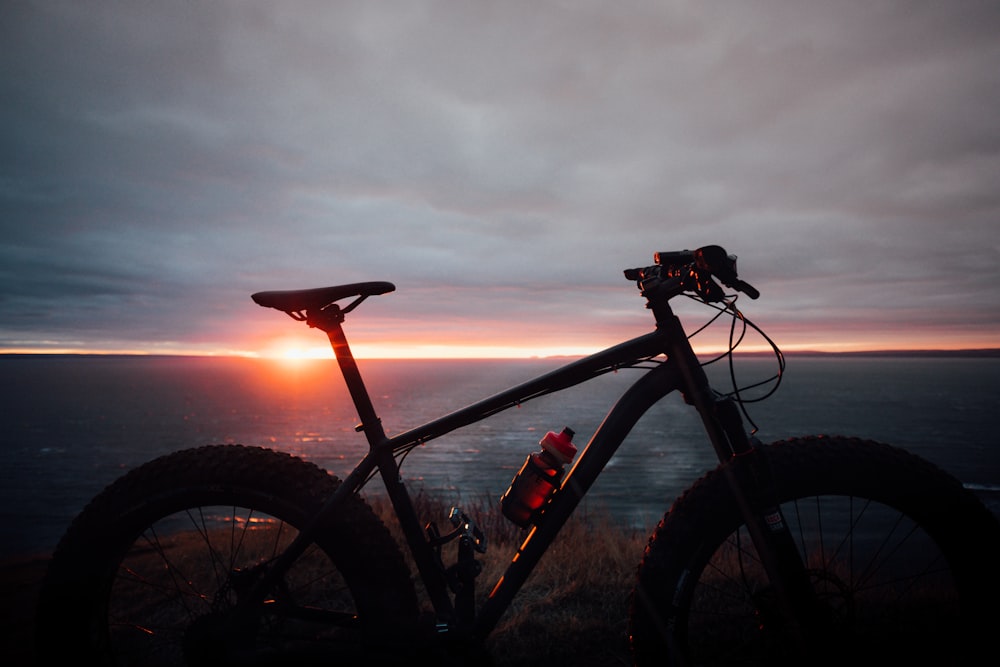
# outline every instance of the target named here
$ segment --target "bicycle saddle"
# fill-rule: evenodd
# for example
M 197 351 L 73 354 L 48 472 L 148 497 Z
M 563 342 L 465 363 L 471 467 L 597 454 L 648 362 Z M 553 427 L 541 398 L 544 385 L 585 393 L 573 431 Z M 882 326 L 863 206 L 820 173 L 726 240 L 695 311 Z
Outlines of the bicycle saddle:
M 395 285 L 389 282 L 374 281 L 300 290 L 274 291 L 266 291 L 255 293 L 251 297 L 258 305 L 276 309 L 290 314 L 317 310 L 322 309 L 339 300 L 350 297 L 358 297 L 365 298 L 372 295 L 384 294 L 395 290 Z

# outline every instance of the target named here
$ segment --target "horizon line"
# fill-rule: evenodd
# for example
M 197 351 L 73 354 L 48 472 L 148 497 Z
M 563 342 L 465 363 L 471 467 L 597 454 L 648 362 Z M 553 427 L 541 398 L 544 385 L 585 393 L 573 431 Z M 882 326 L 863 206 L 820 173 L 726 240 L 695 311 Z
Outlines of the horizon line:
M 225 352 L 171 351 L 92 351 L 60 350 L 50 351 L 0 350 L 0 358 L 29 357 L 88 357 L 207 358 L 256 359 L 272 361 L 294 361 L 335 360 L 331 352 L 329 356 L 302 357 L 290 357 L 234 351 Z M 848 350 L 801 349 L 781 350 L 782 356 L 825 356 L 958 357 L 1000 357 L 1000 347 L 971 347 L 967 348 L 899 348 Z M 355 358 L 360 360 L 413 361 L 506 361 L 586 358 L 588 354 L 569 354 L 501 356 L 375 356 L 356 354 Z M 774 356 L 775 352 L 769 349 L 737 350 L 731 353 L 740 356 Z M 699 356 L 723 354 L 724 350 L 695 350 Z

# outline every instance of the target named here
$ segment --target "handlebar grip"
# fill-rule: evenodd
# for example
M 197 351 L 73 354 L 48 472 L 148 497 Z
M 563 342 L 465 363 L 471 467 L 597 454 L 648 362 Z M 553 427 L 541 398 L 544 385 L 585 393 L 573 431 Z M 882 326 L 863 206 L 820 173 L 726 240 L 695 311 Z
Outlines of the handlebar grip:
M 759 298 L 760 292 L 754 287 L 742 280 L 736 280 L 732 286 L 735 289 L 747 295 L 751 299 L 755 300 Z

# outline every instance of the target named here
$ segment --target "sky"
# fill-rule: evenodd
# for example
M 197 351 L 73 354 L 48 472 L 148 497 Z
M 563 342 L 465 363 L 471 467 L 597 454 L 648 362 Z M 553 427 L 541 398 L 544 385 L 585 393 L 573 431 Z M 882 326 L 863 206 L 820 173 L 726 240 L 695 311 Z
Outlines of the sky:
M 250 293 L 374 280 L 393 281 L 397 291 L 367 300 L 344 325 L 358 356 L 527 356 L 588 353 L 651 330 L 651 316 L 622 269 L 651 264 L 653 252 L 718 244 L 739 257 L 739 275 L 761 291 L 760 300 L 739 299 L 741 310 L 785 349 L 827 350 L 1000 347 L 1000 3 L 986 0 L 809 2 L 535 1 L 141 2 L 4 0 L 0 16 L 0 352 L 121 352 L 266 355 L 303 354 L 326 343 L 322 334 L 251 302 Z M 703 306 L 687 301 L 677 308 L 692 329 L 712 315 Z

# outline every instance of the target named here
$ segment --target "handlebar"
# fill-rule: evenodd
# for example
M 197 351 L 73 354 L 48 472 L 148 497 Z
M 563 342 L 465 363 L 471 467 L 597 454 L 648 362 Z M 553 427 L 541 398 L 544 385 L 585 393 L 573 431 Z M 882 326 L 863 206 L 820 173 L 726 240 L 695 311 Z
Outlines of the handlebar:
M 625 278 L 636 282 L 646 298 L 663 297 L 668 299 L 684 292 L 693 292 L 706 302 L 715 302 L 725 300 L 724 290 L 713 279 L 718 279 L 722 284 L 745 294 L 752 299 L 757 299 L 760 295 L 759 291 L 738 277 L 736 269 L 736 255 L 729 255 L 721 246 L 711 245 L 693 250 L 655 252 L 654 257 L 655 265 L 649 267 L 624 270 Z

